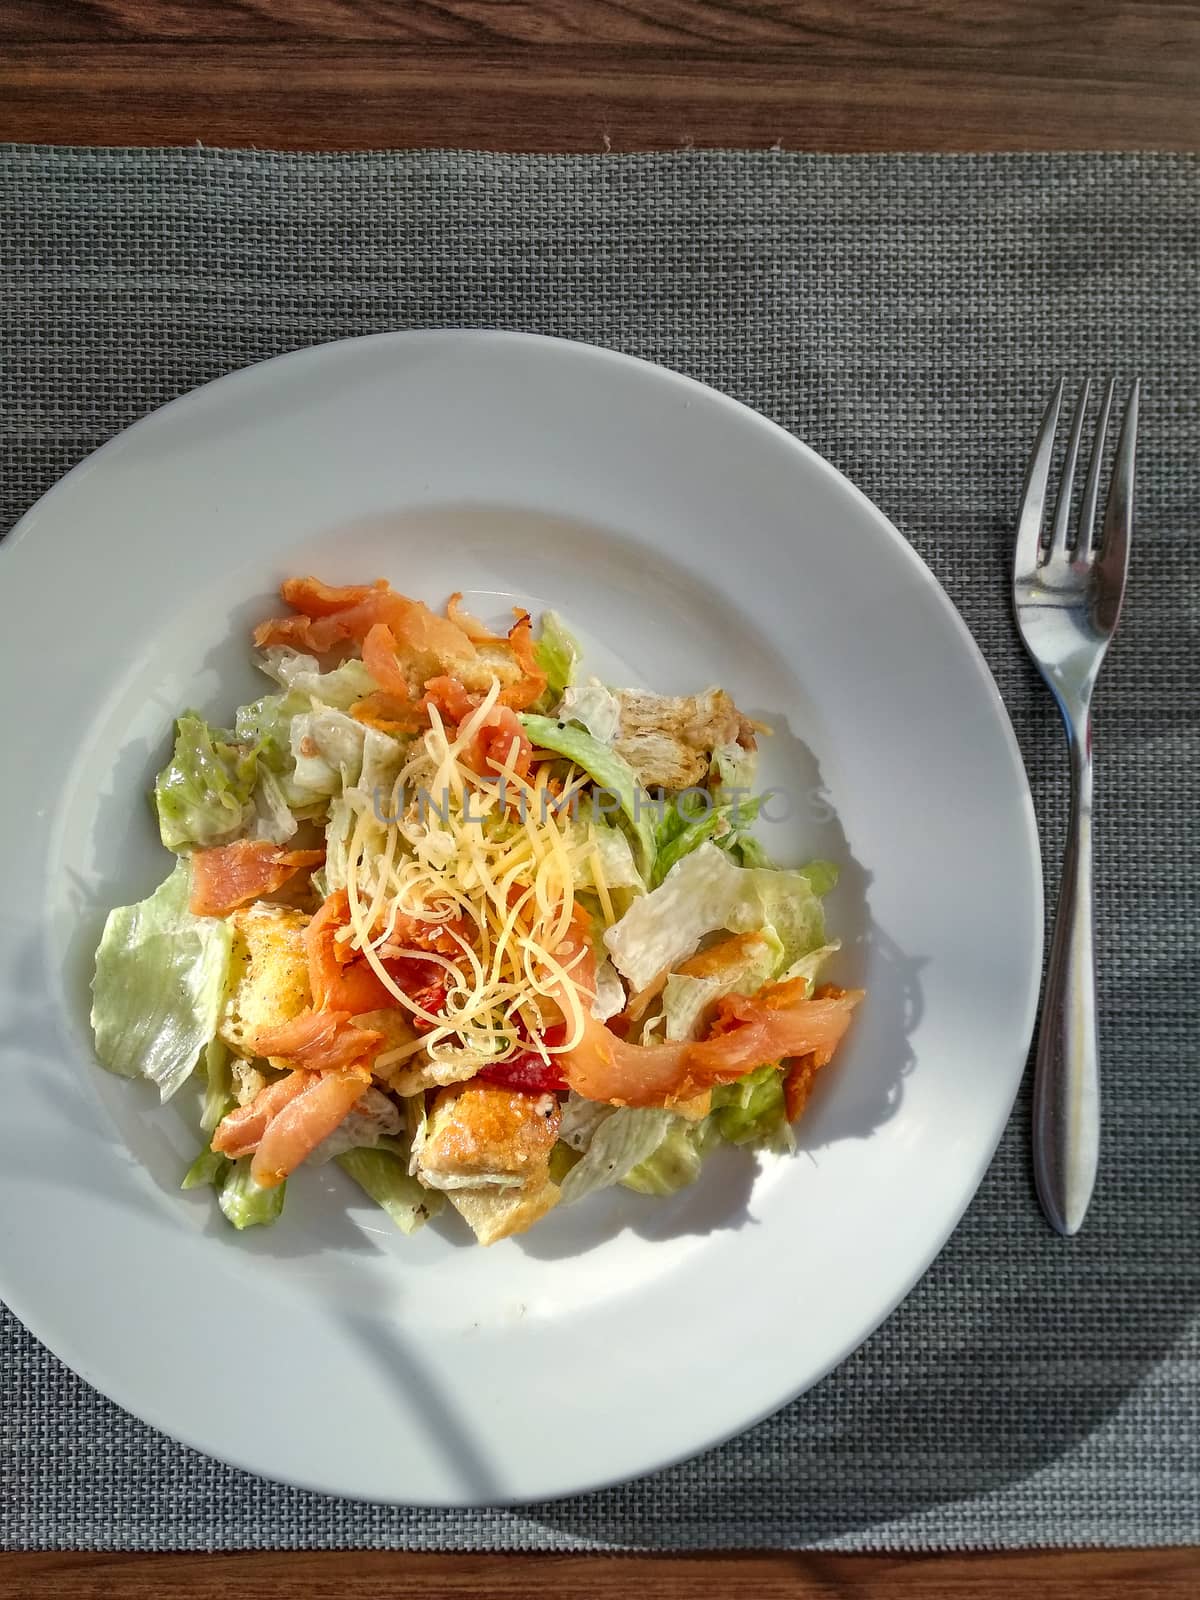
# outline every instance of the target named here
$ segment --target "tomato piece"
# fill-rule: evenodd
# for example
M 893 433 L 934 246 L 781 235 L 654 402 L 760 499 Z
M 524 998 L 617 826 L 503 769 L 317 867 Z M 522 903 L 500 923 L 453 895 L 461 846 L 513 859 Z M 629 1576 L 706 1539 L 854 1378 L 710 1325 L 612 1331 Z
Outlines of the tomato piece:
M 435 1016 L 444 1014 L 449 984 L 444 969 L 435 962 L 411 958 L 398 958 L 385 961 L 385 968 L 393 980 L 416 1006 Z M 418 1033 L 428 1031 L 435 1025 L 420 1017 L 412 1016 L 409 1020 Z
M 546 1060 L 536 1051 L 530 1049 L 506 1061 L 481 1069 L 477 1076 L 484 1081 L 519 1092 L 533 1094 L 565 1091 L 568 1087 L 556 1056 Z M 566 1028 L 562 1025 L 554 1025 L 544 1031 L 543 1038 L 547 1046 L 556 1047 L 566 1041 Z M 526 1031 L 520 1022 L 521 1032 Z
M 511 1060 L 481 1069 L 476 1077 L 488 1083 L 522 1093 L 533 1094 L 564 1091 L 568 1086 L 557 1063 L 553 1058 L 548 1063 L 532 1052 L 525 1052 Z

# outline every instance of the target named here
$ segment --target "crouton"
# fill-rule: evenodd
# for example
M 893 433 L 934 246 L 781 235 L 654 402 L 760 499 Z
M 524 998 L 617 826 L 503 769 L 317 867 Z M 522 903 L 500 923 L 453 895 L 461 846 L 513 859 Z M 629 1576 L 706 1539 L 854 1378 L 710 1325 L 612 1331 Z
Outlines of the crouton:
M 753 749 L 753 730 L 725 691 L 713 687 L 699 695 L 674 697 L 626 689 L 617 691 L 621 719 L 614 748 L 632 767 L 645 787 L 678 790 L 702 784 L 708 773 L 712 751 L 718 746 L 736 741 Z
M 304 1011 L 312 1003 L 303 933 L 310 919 L 306 914 L 295 909 L 256 904 L 232 913 L 229 919 L 234 934 L 231 964 L 231 989 L 217 1033 L 234 1054 L 246 1059 L 254 1057 L 257 1034 L 278 1028 Z
M 360 1013 L 350 1019 L 355 1027 L 381 1034 L 384 1041 L 380 1048 L 380 1054 L 412 1043 L 418 1036 L 409 1016 L 404 1010 L 397 1006 Z M 395 1063 L 395 1071 L 399 1072 L 411 1064 L 410 1060 Z M 378 1075 L 386 1079 L 389 1075 L 386 1069 Z
M 435 1100 L 420 1153 L 417 1176 L 426 1186 L 447 1190 L 493 1184 L 516 1188 L 524 1186 L 530 1178 L 543 1182 L 561 1118 L 558 1102 L 554 1095 L 527 1095 L 495 1085 L 473 1082 L 465 1087 L 444 1088 Z
M 477 656 L 471 659 L 461 658 L 440 664 L 440 670 L 453 673 L 471 693 L 486 694 L 494 677 L 504 688 L 519 681 L 524 674 L 507 643 L 480 643 L 476 646 Z
M 462 1088 L 446 1088 L 438 1095 L 417 1153 L 417 1177 L 424 1186 L 444 1191 L 483 1245 L 525 1231 L 558 1202 L 560 1190 L 549 1180 L 549 1157 L 557 1138 L 562 1113 L 555 1095 L 532 1096 L 497 1086 L 475 1082 Z
M 516 1189 L 493 1186 L 453 1191 L 447 1196 L 474 1232 L 479 1243 L 485 1246 L 527 1230 L 559 1202 L 561 1190 L 547 1179 L 538 1186 Z

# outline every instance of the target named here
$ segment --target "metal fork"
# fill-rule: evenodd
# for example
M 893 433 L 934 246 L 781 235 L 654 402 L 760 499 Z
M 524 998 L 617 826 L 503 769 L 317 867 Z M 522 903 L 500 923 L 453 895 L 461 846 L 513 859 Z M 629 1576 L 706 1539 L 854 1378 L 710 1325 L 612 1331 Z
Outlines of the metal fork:
M 1071 811 L 1057 914 L 1048 966 L 1035 1071 L 1033 1142 L 1035 1178 L 1045 1216 L 1062 1235 L 1073 1235 L 1080 1229 L 1093 1189 L 1099 1153 L 1100 1105 L 1092 914 L 1092 770 L 1090 701 L 1101 664 L 1118 622 L 1127 574 L 1132 523 L 1140 380 L 1133 385 L 1121 430 L 1099 541 L 1093 540 L 1105 441 L 1116 384 L 1110 380 L 1102 404 L 1073 540 L 1070 536 L 1070 517 L 1076 467 L 1091 385 L 1084 383 L 1077 402 L 1048 540 L 1043 536 L 1050 472 L 1065 383 L 1060 380 L 1047 408 L 1027 472 L 1016 536 L 1013 591 L 1016 622 L 1025 645 L 1057 701 L 1066 725 L 1071 771 Z

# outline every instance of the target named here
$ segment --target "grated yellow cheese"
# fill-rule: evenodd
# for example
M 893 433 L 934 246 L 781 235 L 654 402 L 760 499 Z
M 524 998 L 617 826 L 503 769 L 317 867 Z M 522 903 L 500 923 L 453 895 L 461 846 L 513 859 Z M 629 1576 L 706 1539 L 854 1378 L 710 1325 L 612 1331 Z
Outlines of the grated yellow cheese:
M 394 789 L 390 823 L 382 834 L 365 811 L 358 816 L 350 841 L 347 880 L 350 926 L 339 934 L 360 951 L 395 1002 L 425 1027 L 424 1036 L 381 1053 L 375 1063 L 383 1071 L 424 1051 L 432 1060 L 495 1062 L 530 1046 L 545 1057 L 579 1043 L 585 1019 L 574 985 L 564 981 L 578 956 L 566 964 L 555 954 L 569 933 L 575 909 L 574 881 L 577 868 L 590 857 L 603 914 L 612 923 L 612 904 L 592 837 L 579 844 L 566 803 L 589 779 L 572 768 L 562 797 L 553 805 L 544 765 L 527 781 L 516 774 L 520 745 L 513 740 L 494 780 L 482 778 L 467 765 L 466 755 L 498 699 L 501 685 L 497 681 L 451 740 L 435 708 L 431 709 L 431 726 L 401 772 Z M 431 962 L 443 971 L 447 989 L 444 1014 L 432 1014 L 403 991 L 383 964 L 386 953 Z M 434 953 L 403 934 L 402 921 L 443 929 L 460 948 L 457 954 Z M 567 1005 L 567 1044 L 549 1047 L 540 1036 L 546 997 Z M 418 799 L 397 816 L 397 797 L 414 793 Z
M 617 921 L 598 846 L 593 844 L 588 859 L 605 922 L 607 927 L 612 927 Z

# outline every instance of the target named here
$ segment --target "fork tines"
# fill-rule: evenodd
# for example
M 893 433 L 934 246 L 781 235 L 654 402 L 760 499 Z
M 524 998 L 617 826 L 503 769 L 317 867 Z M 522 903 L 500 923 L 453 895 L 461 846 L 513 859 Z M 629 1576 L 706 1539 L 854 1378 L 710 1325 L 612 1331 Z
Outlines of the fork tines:
M 1056 436 L 1066 381 L 1060 378 L 1045 412 L 1027 473 L 1016 543 L 1015 571 L 1031 574 L 1039 568 L 1095 563 L 1113 575 L 1124 572 L 1127 559 L 1140 388 L 1140 379 L 1133 383 L 1120 434 L 1099 545 L 1093 539 L 1107 433 L 1117 380 L 1111 378 L 1106 386 L 1093 439 L 1090 460 L 1072 539 L 1070 528 L 1077 465 L 1092 387 L 1090 378 L 1079 389 L 1051 524 L 1046 525 L 1046 504 Z

